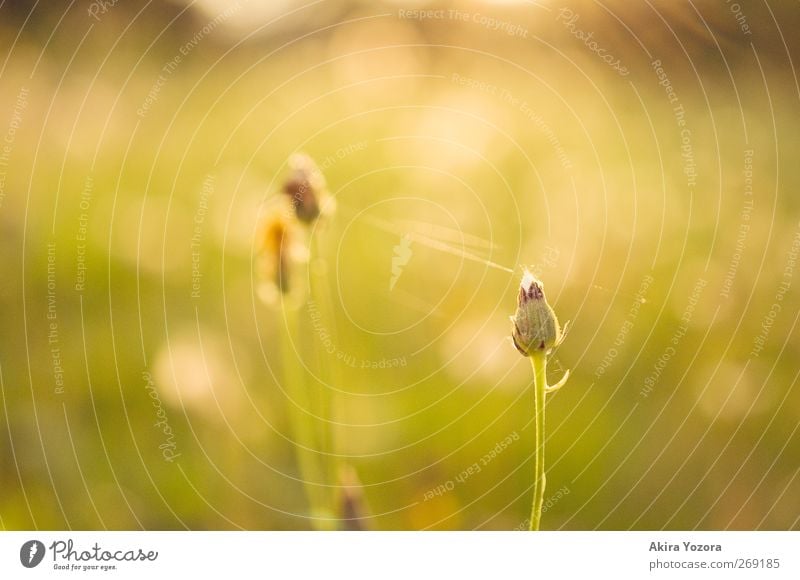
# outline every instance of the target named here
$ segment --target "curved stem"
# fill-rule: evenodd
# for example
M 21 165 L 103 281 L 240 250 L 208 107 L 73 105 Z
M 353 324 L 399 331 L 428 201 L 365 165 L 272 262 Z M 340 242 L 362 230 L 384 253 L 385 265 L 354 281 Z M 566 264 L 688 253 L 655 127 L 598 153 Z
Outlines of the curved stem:
M 542 352 L 537 352 L 530 356 L 534 374 L 534 391 L 535 457 L 534 462 L 535 468 L 532 511 L 530 521 L 530 531 L 539 531 L 545 486 L 544 458 L 545 412 L 545 393 L 547 388 L 546 379 L 546 355 Z

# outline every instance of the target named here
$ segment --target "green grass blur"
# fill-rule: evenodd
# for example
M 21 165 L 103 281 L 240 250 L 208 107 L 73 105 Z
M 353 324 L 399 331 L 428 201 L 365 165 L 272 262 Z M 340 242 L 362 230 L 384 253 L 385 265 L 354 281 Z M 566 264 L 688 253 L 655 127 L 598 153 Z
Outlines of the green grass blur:
M 319 235 L 334 309 L 314 327 L 305 314 L 297 354 L 315 376 L 323 369 L 338 381 L 334 415 L 335 431 L 339 449 L 361 478 L 373 529 L 517 529 L 529 515 L 533 466 L 531 371 L 508 339 L 517 286 L 524 265 L 539 272 L 562 323 L 571 319 L 571 330 L 549 365 L 554 378 L 571 368 L 568 386 L 547 401 L 547 500 L 564 490 L 543 514 L 542 529 L 797 529 L 800 511 L 797 292 L 800 276 L 790 263 L 793 241 L 800 232 L 797 51 L 798 8 L 741 1 L 750 35 L 726 6 L 575 1 L 572 25 L 556 4 L 466 2 L 424 3 L 325 2 L 305 9 L 290 1 L 282 14 L 247 18 L 247 7 L 210 26 L 225 8 L 211 2 L 205 10 L 172 3 L 119 3 L 95 21 L 86 2 L 66 12 L 21 2 L 0 5 L 0 140 L 18 119 L 0 175 L 0 401 L 0 526 L 9 529 L 308 529 L 307 509 L 293 451 L 282 372 L 280 311 L 258 301 L 255 256 L 260 211 L 281 186 L 289 154 L 303 150 L 317 160 L 337 201 L 337 212 Z M 410 258 L 391 288 L 392 260 L 403 233 L 415 233 Z M 622 76 L 574 34 L 585 31 L 630 71 Z M 411 8 L 442 9 L 447 16 L 421 21 L 398 13 Z M 686 128 L 697 175 L 694 186 L 684 171 Z M 659 59 L 678 102 L 670 103 L 652 63 Z M 476 13 L 517 27 L 514 35 L 491 29 Z M 173 434 L 175 460 L 165 460 L 164 416 Z M 55 382 L 54 355 L 63 371 L 63 390 Z M 193 251 L 201 276 L 193 298 Z M 752 195 L 746 195 L 746 165 L 752 163 Z M 683 106 L 686 126 L 679 126 L 674 106 Z

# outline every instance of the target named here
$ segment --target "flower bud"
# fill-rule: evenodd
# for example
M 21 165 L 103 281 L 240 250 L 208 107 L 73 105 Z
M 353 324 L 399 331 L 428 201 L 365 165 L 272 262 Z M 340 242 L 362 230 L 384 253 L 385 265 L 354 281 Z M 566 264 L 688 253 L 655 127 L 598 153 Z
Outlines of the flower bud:
M 290 262 L 288 249 L 291 243 L 291 237 L 290 230 L 286 221 L 275 216 L 270 216 L 274 219 L 265 220 L 262 241 L 263 263 L 264 267 L 262 273 L 266 279 L 270 280 L 281 293 L 286 294 L 290 288 Z
M 341 485 L 339 500 L 339 514 L 342 521 L 342 528 L 346 531 L 362 531 L 370 529 L 367 515 L 368 511 L 362 485 L 354 468 L 348 465 L 345 465 L 340 468 L 339 477 Z
M 278 205 L 267 209 L 260 223 L 257 268 L 260 281 L 259 296 L 267 304 L 276 303 L 279 297 L 291 294 L 296 295 L 295 282 L 298 276 L 297 267 L 307 261 L 307 251 L 296 222 L 287 207 L 282 208 Z
M 553 310 L 547 302 L 544 294 L 542 282 L 526 270 L 521 281 L 518 297 L 518 303 L 515 315 L 511 320 L 513 324 L 512 337 L 515 347 L 524 356 L 530 356 L 538 352 L 547 353 L 559 343 L 561 336 L 561 331 L 559 323 Z
M 302 223 L 311 223 L 320 216 L 322 206 L 327 197 L 326 184 L 324 177 L 314 161 L 307 155 L 298 153 L 291 156 L 288 162 L 290 175 L 283 187 L 283 192 L 290 197 L 296 216 Z

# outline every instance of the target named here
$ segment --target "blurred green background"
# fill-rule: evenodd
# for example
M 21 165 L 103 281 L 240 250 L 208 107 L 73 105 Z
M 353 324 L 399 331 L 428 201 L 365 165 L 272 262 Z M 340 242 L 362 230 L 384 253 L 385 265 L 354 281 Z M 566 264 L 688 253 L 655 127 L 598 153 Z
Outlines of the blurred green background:
M 283 311 L 258 299 L 258 222 L 284 182 L 289 155 L 304 150 L 319 163 L 338 208 L 324 226 L 308 232 L 332 304 L 315 320 L 302 302 L 293 353 L 308 368 L 311 402 L 304 419 L 313 430 L 333 423 L 334 452 L 358 472 L 371 529 L 519 529 L 529 514 L 533 468 L 531 369 L 510 343 L 508 327 L 523 266 L 538 272 L 562 322 L 572 320 L 567 339 L 550 360 L 551 380 L 572 369 L 566 388 L 548 399 L 546 529 L 796 529 L 800 526 L 798 338 L 800 91 L 797 74 L 799 10 L 793 3 L 653 2 L 566 0 L 562 2 L 161 2 L 39 4 L 7 0 L 0 5 L 0 422 L 0 526 L 6 529 L 310 529 L 291 428 Z M 324 388 L 335 393 L 330 413 L 316 413 Z M 397 274 L 392 267 L 400 247 L 411 251 Z

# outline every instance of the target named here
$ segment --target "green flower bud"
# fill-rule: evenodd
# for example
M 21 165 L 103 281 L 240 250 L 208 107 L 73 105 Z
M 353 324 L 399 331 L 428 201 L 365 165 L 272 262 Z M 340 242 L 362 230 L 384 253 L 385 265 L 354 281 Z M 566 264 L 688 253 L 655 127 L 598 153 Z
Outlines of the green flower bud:
M 512 337 L 515 347 L 524 356 L 531 356 L 538 352 L 547 353 L 561 341 L 561 329 L 555 313 L 547 302 L 544 294 L 542 282 L 525 270 L 520 286 L 517 309 L 515 315 L 511 320 L 513 324 Z

